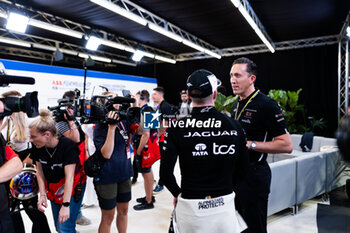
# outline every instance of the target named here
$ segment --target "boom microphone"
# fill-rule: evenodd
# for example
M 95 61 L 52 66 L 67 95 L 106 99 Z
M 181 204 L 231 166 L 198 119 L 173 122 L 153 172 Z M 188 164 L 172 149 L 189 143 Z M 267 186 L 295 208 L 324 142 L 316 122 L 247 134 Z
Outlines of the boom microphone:
M 0 86 L 5 86 L 9 84 L 27 84 L 31 85 L 35 84 L 35 79 L 30 77 L 19 76 L 9 75 L 0 75 Z

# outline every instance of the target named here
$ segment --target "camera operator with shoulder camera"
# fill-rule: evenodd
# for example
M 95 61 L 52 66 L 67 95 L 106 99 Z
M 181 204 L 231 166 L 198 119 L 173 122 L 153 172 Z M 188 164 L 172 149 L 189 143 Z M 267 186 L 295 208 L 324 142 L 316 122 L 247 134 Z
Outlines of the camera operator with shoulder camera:
M 127 233 L 128 210 L 129 202 L 131 199 L 131 178 L 133 175 L 131 160 L 129 143 L 130 125 L 127 120 L 120 120 L 119 111 L 119 104 L 113 104 L 114 110 L 110 110 L 107 116 L 107 120 L 105 123 L 99 122 L 96 125 L 94 131 L 94 141 L 96 149 L 100 151 L 105 161 L 101 169 L 99 179 L 94 181 L 96 191 L 102 214 L 98 232 L 110 232 L 111 225 L 114 219 L 115 209 L 117 210 L 117 216 L 116 220 L 118 232 L 121 233 Z M 115 96 L 115 94 L 111 92 L 104 92 L 103 96 Z
M 9 146 L 5 146 L 5 142 L 2 136 L 0 134 L 0 141 L 1 139 L 0 146 L 0 233 L 14 233 L 13 225 L 12 222 L 9 211 L 8 198 L 8 191 L 7 193 L 5 182 L 9 181 L 13 177 L 17 174 L 21 172 L 22 168 L 22 163 L 18 156 Z M 2 101 L 0 101 L 0 123 L 2 124 L 3 117 L 2 113 L 4 112 L 4 105 Z
M 58 131 L 59 136 L 63 136 L 68 138 L 75 142 L 78 145 L 80 152 L 79 158 L 81 167 L 80 166 L 81 182 L 77 187 L 79 193 L 84 193 L 86 188 L 86 176 L 83 170 L 84 170 L 83 165 L 87 158 L 87 155 L 85 145 L 85 133 L 83 132 L 79 123 L 75 121 L 73 104 L 76 96 L 76 93 L 73 91 L 66 91 L 63 95 L 62 99 L 67 105 L 65 112 L 63 113 L 63 117 L 59 116 L 55 118 L 56 122 L 56 126 Z M 80 225 L 87 225 L 91 224 L 91 220 L 82 215 L 81 207 L 79 211 L 76 223 Z M 79 197 L 83 199 L 83 196 Z

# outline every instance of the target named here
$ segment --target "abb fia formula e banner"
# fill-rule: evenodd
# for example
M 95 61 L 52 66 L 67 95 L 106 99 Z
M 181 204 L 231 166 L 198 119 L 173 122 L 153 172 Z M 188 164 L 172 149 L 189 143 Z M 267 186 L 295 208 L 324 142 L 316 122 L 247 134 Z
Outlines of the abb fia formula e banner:
M 0 87 L 0 94 L 12 90 L 17 90 L 24 96 L 26 92 L 38 91 L 39 108 L 46 108 L 49 106 L 57 106 L 57 100 L 61 99 L 64 93 L 64 92 L 78 88 L 83 95 L 84 69 L 76 69 L 22 62 L 0 59 L 3 66 L 2 67 L 7 75 L 31 77 L 35 79 L 35 85 L 10 84 L 6 87 Z M 157 79 L 152 78 L 110 73 L 87 70 L 86 87 L 86 98 L 90 99 L 92 95 L 101 95 L 102 92 L 106 90 L 101 87 L 109 88 L 108 90 L 116 93 L 120 96 L 122 96 L 122 90 L 129 90 L 134 94 L 138 91 L 145 89 L 151 94 L 157 85 Z

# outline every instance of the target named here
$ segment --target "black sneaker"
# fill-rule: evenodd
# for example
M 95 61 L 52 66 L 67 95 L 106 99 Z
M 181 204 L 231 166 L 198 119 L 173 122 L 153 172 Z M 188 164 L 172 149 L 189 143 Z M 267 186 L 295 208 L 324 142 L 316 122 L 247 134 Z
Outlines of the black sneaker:
M 136 202 L 141 203 L 147 202 L 146 201 L 146 197 L 141 197 L 143 198 L 138 198 L 137 197 Z M 155 203 L 155 198 L 156 197 L 152 196 L 152 203 Z
M 152 202 L 150 203 L 145 202 L 134 206 L 133 205 L 134 210 L 138 210 L 137 211 L 141 210 L 152 209 L 154 208 L 154 204 Z

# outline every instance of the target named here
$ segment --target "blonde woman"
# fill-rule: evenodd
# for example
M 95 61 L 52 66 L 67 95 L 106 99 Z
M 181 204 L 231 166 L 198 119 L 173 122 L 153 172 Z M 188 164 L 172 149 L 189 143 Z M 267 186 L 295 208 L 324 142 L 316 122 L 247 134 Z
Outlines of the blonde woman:
M 15 112 L 10 116 L 4 119 L 1 129 L 3 135 L 7 145 L 9 145 L 19 156 L 19 157 L 23 163 L 32 163 L 31 159 L 29 159 L 29 155 L 31 151 L 31 144 L 29 141 L 29 135 L 26 114 L 23 112 Z M 37 205 L 38 197 L 36 196 L 27 200 L 22 200 L 23 205 L 26 213 L 32 221 L 32 232 L 51 233 L 45 214 L 37 210 Z M 25 230 L 23 222 L 22 217 L 19 211 L 11 214 L 12 219 L 14 227 L 16 233 L 24 233 Z M 9 91 L 2 94 L 3 98 L 11 96 L 12 97 L 21 97 L 22 95 L 17 91 Z M 12 204 L 17 204 L 17 201 Z
M 40 196 L 38 203 L 38 209 L 43 212 L 47 205 L 47 201 L 46 196 L 50 201 L 56 229 L 59 233 L 76 233 L 75 227 L 77 217 L 81 204 L 82 200 L 81 196 L 84 194 L 86 177 L 80 171 L 80 162 L 79 157 L 80 151 L 75 142 L 65 137 L 58 137 L 57 134 L 56 122 L 51 117 L 51 113 L 47 110 L 40 110 L 40 117 L 34 121 L 29 126 L 30 140 L 34 145 L 30 158 L 36 161 Z M 83 183 L 81 192 L 76 192 L 75 188 L 79 183 Z

